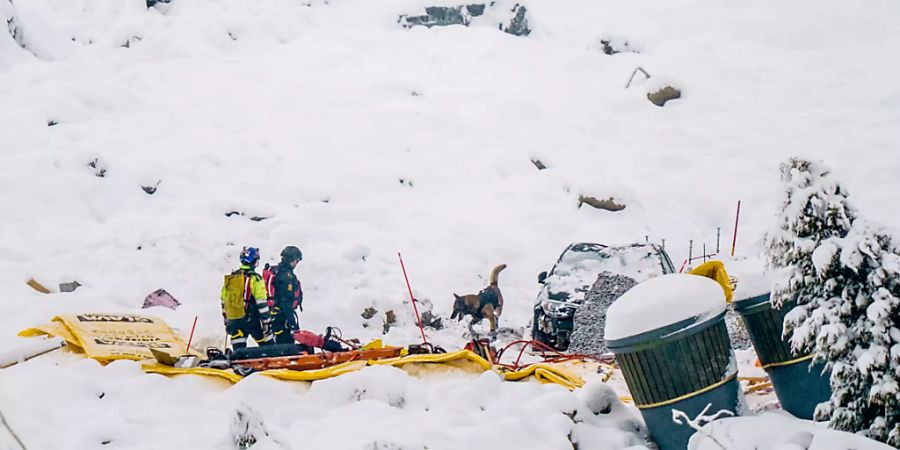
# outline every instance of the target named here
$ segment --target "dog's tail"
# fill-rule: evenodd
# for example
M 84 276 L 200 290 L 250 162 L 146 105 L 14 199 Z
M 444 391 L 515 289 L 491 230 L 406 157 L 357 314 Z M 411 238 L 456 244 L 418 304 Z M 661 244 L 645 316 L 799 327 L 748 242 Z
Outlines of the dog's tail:
M 507 267 L 506 264 L 501 264 L 495 267 L 494 267 L 490 275 L 489 282 L 490 285 L 495 286 L 498 284 L 498 279 L 499 273 Z

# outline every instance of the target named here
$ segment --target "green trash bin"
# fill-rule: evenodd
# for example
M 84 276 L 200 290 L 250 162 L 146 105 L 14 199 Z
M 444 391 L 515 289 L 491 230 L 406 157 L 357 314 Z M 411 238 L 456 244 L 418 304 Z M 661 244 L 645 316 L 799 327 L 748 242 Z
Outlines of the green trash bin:
M 783 324 L 785 316 L 796 305 L 792 303 L 785 304 L 781 309 L 773 308 L 770 299 L 770 292 L 740 300 L 734 301 L 734 308 L 741 316 L 745 324 L 762 367 L 768 374 L 776 394 L 784 410 L 799 418 L 812 420 L 816 406 L 830 397 L 830 372 L 825 371 L 822 363 L 811 364 L 812 354 L 794 355 L 789 344 L 783 337 Z
M 708 278 L 692 275 L 670 274 L 648 280 L 636 286 L 621 296 L 608 310 L 605 337 L 607 347 L 615 354 L 635 404 L 639 409 L 651 435 L 661 450 L 684 450 L 695 431 L 686 425 L 673 422 L 673 410 L 683 411 L 689 418 L 695 418 L 708 406 L 707 414 L 712 415 L 724 409 L 737 416 L 743 401 L 737 374 L 737 367 L 724 320 L 726 304 L 722 287 Z

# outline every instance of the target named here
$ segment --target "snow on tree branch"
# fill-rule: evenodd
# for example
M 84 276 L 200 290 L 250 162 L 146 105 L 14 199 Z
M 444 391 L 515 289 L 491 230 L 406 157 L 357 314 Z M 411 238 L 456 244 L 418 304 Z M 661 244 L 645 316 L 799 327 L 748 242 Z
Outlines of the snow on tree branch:
M 791 308 L 785 317 L 784 330 L 796 355 L 812 353 L 815 361 L 823 362 L 831 372 L 832 395 L 829 401 L 819 405 L 816 412 L 817 420 L 828 420 L 831 428 L 863 434 L 894 446 L 900 445 L 900 301 L 900 253 L 889 235 L 874 228 L 861 219 L 848 200 L 846 189 L 831 177 L 828 168 L 821 163 L 792 158 L 781 165 L 781 178 L 785 188 L 785 199 L 775 227 L 764 236 L 769 265 L 781 275 L 772 290 L 773 306 Z

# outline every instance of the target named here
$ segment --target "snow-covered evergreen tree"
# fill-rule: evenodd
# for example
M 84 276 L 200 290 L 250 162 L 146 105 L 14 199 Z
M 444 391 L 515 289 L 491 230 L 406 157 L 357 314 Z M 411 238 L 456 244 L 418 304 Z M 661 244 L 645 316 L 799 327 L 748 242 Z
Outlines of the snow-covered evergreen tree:
M 826 286 L 818 279 L 812 256 L 819 244 L 829 238 L 846 236 L 856 215 L 855 211 L 848 203 L 846 190 L 829 176 L 830 170 L 823 163 L 792 158 L 781 165 L 781 177 L 786 189 L 786 196 L 775 228 L 765 236 L 765 245 L 770 267 L 782 270 L 784 276 L 772 289 L 772 300 L 775 307 L 779 307 L 789 302 L 797 305 L 792 319 L 786 323 L 786 332 L 791 333 L 792 346 L 799 355 L 814 350 L 815 337 L 820 331 L 822 317 L 811 315 L 829 296 L 825 293 Z
M 825 319 L 814 345 L 816 357 L 825 360 L 832 373 L 832 398 L 817 409 L 817 418 L 829 419 L 831 428 L 855 432 L 860 431 L 872 438 L 900 448 L 900 332 L 900 256 L 889 235 L 872 230 L 862 220 L 855 220 L 849 234 L 843 238 L 832 238 L 822 243 L 813 254 L 819 279 L 826 285 L 830 297 L 811 315 Z
M 872 229 L 847 205 L 846 190 L 828 177 L 829 172 L 823 165 L 794 158 L 782 165 L 782 178 L 786 185 L 787 198 L 776 229 L 767 235 L 766 242 L 770 266 L 784 270 L 784 279 L 773 288 L 772 298 L 777 307 L 791 301 L 797 305 L 785 318 L 785 329 L 797 354 L 813 351 L 816 360 L 824 362 L 831 371 L 832 398 L 817 408 L 817 419 L 828 420 L 831 427 L 840 430 L 863 433 L 870 437 L 900 447 L 900 376 L 900 256 L 890 237 Z

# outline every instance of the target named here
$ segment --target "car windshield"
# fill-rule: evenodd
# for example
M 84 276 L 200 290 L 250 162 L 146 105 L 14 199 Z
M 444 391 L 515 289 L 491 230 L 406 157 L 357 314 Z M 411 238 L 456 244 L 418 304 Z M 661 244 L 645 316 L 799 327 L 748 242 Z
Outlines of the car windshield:
M 663 274 L 660 256 L 651 245 L 638 245 L 619 247 L 605 247 L 595 244 L 577 244 L 563 254 L 547 281 L 550 286 L 550 298 L 580 303 L 601 272 L 608 272 L 629 277 L 639 283 L 653 277 Z

